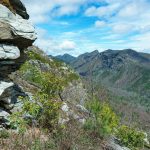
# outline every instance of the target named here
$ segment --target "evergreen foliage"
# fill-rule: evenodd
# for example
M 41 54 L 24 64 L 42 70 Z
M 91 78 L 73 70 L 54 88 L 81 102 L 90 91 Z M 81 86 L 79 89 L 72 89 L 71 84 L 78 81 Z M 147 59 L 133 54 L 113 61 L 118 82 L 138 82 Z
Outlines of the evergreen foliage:
M 90 131 L 95 133 L 93 134 L 95 134 L 103 138 L 103 137 L 107 137 L 109 135 L 114 133 L 115 129 L 118 125 L 119 120 L 115 113 L 114 113 L 110 107 L 107 103 L 102 103 L 102 104 L 97 100 L 95 99 L 89 102 L 87 107 L 90 111 L 93 116 L 90 117 L 85 124 L 85 129 L 87 129 L 92 130 Z

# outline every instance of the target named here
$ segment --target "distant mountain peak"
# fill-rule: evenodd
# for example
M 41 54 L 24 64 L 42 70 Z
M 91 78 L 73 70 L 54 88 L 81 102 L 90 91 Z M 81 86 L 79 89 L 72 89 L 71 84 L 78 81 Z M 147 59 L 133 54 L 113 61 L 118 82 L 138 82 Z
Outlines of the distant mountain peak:
M 77 58 L 67 53 L 64 53 L 66 54 L 56 56 L 55 58 L 56 58 L 67 63 L 69 63 L 75 60 Z
M 116 50 L 108 49 L 108 50 L 101 52 L 100 52 L 97 50 L 95 50 L 91 52 L 89 52 L 82 54 L 77 57 L 72 56 L 69 54 L 60 55 L 56 56 L 56 58 L 61 60 L 69 64 L 71 63 L 78 62 L 77 64 L 88 63 L 86 62 L 91 62 L 91 63 L 96 60 L 102 65 L 103 63 L 103 67 L 107 67 L 112 68 L 114 65 L 115 67 L 115 68 L 120 65 L 126 63 L 124 62 L 130 61 L 135 62 L 139 64 L 141 63 L 145 63 L 149 65 L 150 63 L 150 58 L 149 54 L 141 53 L 138 52 L 132 49 Z
M 99 51 L 97 50 L 95 50 L 90 53 L 99 53 Z

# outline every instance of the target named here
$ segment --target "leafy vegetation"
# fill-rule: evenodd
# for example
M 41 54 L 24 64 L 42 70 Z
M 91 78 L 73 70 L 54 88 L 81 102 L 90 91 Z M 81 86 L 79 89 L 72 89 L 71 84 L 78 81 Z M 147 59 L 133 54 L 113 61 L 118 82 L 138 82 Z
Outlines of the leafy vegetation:
M 22 75 L 24 79 L 31 82 L 41 88 L 43 92 L 54 97 L 54 95 L 58 95 L 68 83 L 72 82 L 74 80 L 79 80 L 79 76 L 70 69 L 63 63 L 56 60 L 51 60 L 46 56 L 37 52 L 30 51 L 29 54 L 29 60 L 21 66 L 20 70 L 20 74 Z
M 62 78 L 58 76 L 57 76 L 53 73 L 49 72 L 45 72 L 41 71 L 38 67 L 33 65 L 28 62 L 27 62 L 20 68 L 21 72 L 26 80 L 31 82 L 38 86 L 38 87 L 42 89 L 41 90 L 42 92 L 47 94 L 52 97 L 54 97 L 56 95 L 62 90 L 65 83 L 65 80 Z
M 10 118 L 12 128 L 18 128 L 19 134 L 15 135 L 14 133 L 8 136 L 4 133 L 0 134 L 2 138 L 11 139 L 11 145 L 10 143 L 12 149 L 33 149 L 38 150 L 43 149 L 47 150 L 48 149 L 57 150 L 88 149 L 92 150 L 101 149 L 101 147 L 105 148 L 105 142 L 110 135 L 115 135 L 120 139 L 120 143 L 124 146 L 126 146 L 134 150 L 138 150 L 144 146 L 144 140 L 145 136 L 142 132 L 130 127 L 123 125 L 119 128 L 120 121 L 119 117 L 115 114 L 113 110 L 110 106 L 108 102 L 104 101 L 102 102 L 95 98 L 87 102 L 86 106 L 90 113 L 90 116 L 86 120 L 84 127 L 75 120 L 71 119 L 66 126 L 59 124 L 60 110 L 61 104 L 59 95 L 63 90 L 69 83 L 74 81 L 79 80 L 79 76 L 75 73 L 63 63 L 56 60 L 52 60 L 45 56 L 43 53 L 30 51 L 29 54 L 29 58 L 21 67 L 19 71 L 20 76 L 27 82 L 36 88 L 33 94 L 29 97 L 21 97 L 19 98 L 22 105 L 22 109 L 17 112 L 12 114 Z M 40 130 L 37 134 L 35 131 L 29 133 L 30 130 Z M 105 95 L 100 95 L 100 97 L 107 98 Z M 14 134 L 14 140 L 11 136 Z M 94 91 L 96 86 L 93 86 Z M 6 145 L 2 143 L 3 146 Z M 44 135 L 44 139 L 42 138 Z
M 127 127 L 129 126 L 122 125 L 117 131 L 117 136 L 119 139 L 121 143 L 122 144 L 129 148 L 131 148 L 133 150 L 139 150 L 140 147 L 142 149 L 144 146 L 145 140 L 144 142 L 145 136 L 145 134 L 141 131 L 138 130 L 138 129 L 131 127 Z
M 19 133 L 25 133 L 27 128 L 34 123 L 36 123 L 36 126 L 46 129 L 50 132 L 52 131 L 55 132 L 55 129 L 59 129 L 58 123 L 61 104 L 60 99 L 60 94 L 67 85 L 75 80 L 79 80 L 79 76 L 76 74 L 63 63 L 59 61 L 48 58 L 43 52 L 39 51 L 34 51 L 30 50 L 27 54 L 29 56 L 27 61 L 23 64 L 18 72 L 20 77 L 31 85 L 35 88 L 34 93 L 32 90 L 32 96 L 28 97 L 20 97 L 20 100 L 22 104 L 22 108 L 21 110 L 14 113 L 10 116 L 11 123 L 11 127 L 14 128 L 18 128 Z M 27 89 L 28 92 L 31 89 Z
M 1 130 L 0 133 L 0 138 L 5 139 L 9 137 L 10 135 L 8 131 L 6 130 Z
M 31 101 L 28 97 L 22 98 L 20 98 L 23 105 L 21 110 L 17 112 L 12 114 L 10 119 L 12 127 L 16 127 L 18 128 L 20 133 L 24 133 L 25 132 L 28 125 L 35 125 L 44 128 L 49 130 L 47 131 L 54 131 L 57 126 L 58 128 L 59 113 L 61 105 L 61 102 L 49 99 L 48 95 L 47 95 L 43 93 L 38 93 L 32 97 L 32 99 Z M 34 124 L 33 123 L 34 121 Z
M 118 125 L 119 120 L 115 113 L 112 110 L 108 104 L 106 103 L 101 104 L 99 101 L 100 100 L 91 100 L 93 101 L 89 102 L 87 107 L 90 111 L 93 116 L 90 117 L 85 124 L 85 129 L 88 129 L 95 134 L 103 138 L 103 137 L 107 137 L 109 135 L 114 133 L 115 129 Z
M 144 147 L 145 143 L 146 136 L 145 136 L 144 132 L 139 130 L 140 129 L 135 128 L 125 125 L 119 125 L 120 123 L 118 116 L 114 113 L 110 106 L 105 102 L 103 102 L 103 103 L 96 99 L 92 100 L 93 101 L 88 102 L 87 107 L 89 111 L 90 109 L 91 115 L 92 116 L 88 118 L 84 126 L 85 130 L 89 132 L 93 139 L 94 138 L 99 137 L 103 139 L 104 139 L 110 136 L 111 135 L 115 135 L 119 140 L 120 144 L 129 148 L 132 150 L 138 150 Z

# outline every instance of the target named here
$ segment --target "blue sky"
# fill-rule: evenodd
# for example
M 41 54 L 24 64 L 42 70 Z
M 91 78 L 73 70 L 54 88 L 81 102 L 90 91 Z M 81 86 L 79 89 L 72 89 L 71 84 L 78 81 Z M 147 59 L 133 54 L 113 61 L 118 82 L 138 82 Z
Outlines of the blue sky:
M 115 49 L 119 50 L 123 49 L 130 48 L 134 49 L 138 51 L 150 53 L 150 0 L 44 0 L 40 1 L 34 0 L 22 0 L 25 4 L 30 15 L 30 20 L 35 26 L 38 36 L 38 40 L 34 43 L 47 53 L 47 54 L 56 55 L 67 53 L 71 54 L 75 56 L 83 53 L 92 51 L 96 49 L 103 51 L 109 49 Z

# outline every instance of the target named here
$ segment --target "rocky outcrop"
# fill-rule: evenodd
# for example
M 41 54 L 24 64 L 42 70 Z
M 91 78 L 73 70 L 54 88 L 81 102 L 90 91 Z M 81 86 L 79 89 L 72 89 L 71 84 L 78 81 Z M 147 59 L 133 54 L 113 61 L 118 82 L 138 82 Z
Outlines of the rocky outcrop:
M 28 19 L 29 19 L 29 15 L 27 14 L 26 9 L 23 3 L 19 0 L 11 0 L 10 3 L 15 11 L 15 12 L 21 16 L 23 17 L 21 18 Z
M 17 101 L 18 96 L 22 96 L 25 95 L 25 94 L 19 86 L 12 81 L 9 77 L 10 74 L 18 69 L 22 63 L 26 60 L 26 57 L 23 50 L 32 45 L 32 44 L 36 39 L 36 34 L 33 25 L 27 20 L 29 17 L 24 6 L 21 2 L 20 0 L 2 1 L 4 0 L 0 1 L 0 125 L 1 125 L 5 126 L 5 122 L 7 122 L 8 117 L 17 102 Z
M 36 36 L 34 28 L 31 23 L 27 20 L 23 19 L 22 17 L 17 14 L 12 13 L 8 8 L 0 4 L 0 38 L 0 43 L 5 43 L 12 44 L 20 48 L 21 49 L 27 48 L 27 47 L 32 45 L 32 44 L 36 38 Z
M 64 100 L 75 104 L 79 104 L 83 105 L 86 100 L 88 99 L 87 92 L 83 87 L 83 84 L 82 83 L 77 81 L 78 82 L 73 81 L 75 82 L 69 84 L 68 87 L 65 88 L 61 95 L 62 99 L 64 99 Z
M 18 47 L 10 45 L 0 44 L 0 59 L 2 60 L 6 59 L 10 59 L 14 60 L 20 57 L 20 49 L 19 51 Z

